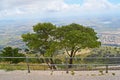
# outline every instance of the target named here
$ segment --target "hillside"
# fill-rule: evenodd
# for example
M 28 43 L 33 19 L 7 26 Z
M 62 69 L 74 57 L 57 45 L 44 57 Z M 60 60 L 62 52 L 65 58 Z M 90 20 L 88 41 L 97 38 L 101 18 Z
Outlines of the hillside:
M 104 33 L 100 33 L 99 35 L 100 41 L 103 43 L 101 44 L 108 45 L 119 46 L 120 44 L 120 32 L 108 32 Z

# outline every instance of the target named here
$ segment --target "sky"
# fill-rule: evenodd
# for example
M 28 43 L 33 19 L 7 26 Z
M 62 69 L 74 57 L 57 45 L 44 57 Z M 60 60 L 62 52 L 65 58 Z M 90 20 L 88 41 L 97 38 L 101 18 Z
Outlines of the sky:
M 74 16 L 78 17 L 81 16 L 86 16 L 103 15 L 119 15 L 120 13 L 120 0 L 0 0 L 0 20 L 13 19 L 27 19 L 44 18 L 62 18 Z

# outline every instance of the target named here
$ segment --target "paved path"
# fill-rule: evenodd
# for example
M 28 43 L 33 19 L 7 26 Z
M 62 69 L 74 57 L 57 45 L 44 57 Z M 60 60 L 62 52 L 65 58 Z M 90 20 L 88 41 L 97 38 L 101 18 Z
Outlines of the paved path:
M 31 73 L 27 73 L 27 71 L 9 71 L 5 72 L 7 71 L 0 70 L 0 80 L 120 80 L 120 71 L 111 71 L 107 74 L 102 75 L 98 72 L 100 71 L 78 71 L 74 72 L 74 74 L 73 76 L 71 70 L 67 75 L 65 71 L 53 71 L 55 72 L 49 71 L 31 71 Z M 112 73 L 115 73 L 115 75 L 112 75 Z

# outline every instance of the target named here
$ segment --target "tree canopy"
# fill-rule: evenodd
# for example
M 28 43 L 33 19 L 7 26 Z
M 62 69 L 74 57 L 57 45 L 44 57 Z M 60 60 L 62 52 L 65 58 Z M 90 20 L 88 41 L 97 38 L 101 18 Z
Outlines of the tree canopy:
M 92 28 L 77 24 L 73 23 L 68 25 L 62 26 L 56 27 L 58 26 L 51 24 L 53 23 L 38 23 L 37 25 L 33 26 L 33 29 L 34 33 L 30 33 L 24 34 L 22 36 L 24 42 L 26 42 L 26 45 L 31 49 L 37 50 L 42 54 L 44 54 L 52 57 L 58 49 L 59 50 L 65 50 L 70 58 L 70 62 L 68 63 L 72 64 L 73 61 L 72 58 L 75 57 L 76 53 L 82 49 L 87 48 L 85 47 L 89 48 L 93 48 L 98 47 L 102 44 L 98 41 L 98 38 L 96 34 L 97 34 Z
M 25 41 L 27 46 L 31 49 L 34 50 L 38 51 L 42 54 L 46 53 L 47 50 L 50 49 L 51 44 L 53 44 L 54 40 L 54 34 L 56 27 L 56 26 L 50 23 L 38 23 L 37 25 L 33 26 L 33 29 L 34 33 L 30 33 L 24 34 L 22 35 L 23 41 Z

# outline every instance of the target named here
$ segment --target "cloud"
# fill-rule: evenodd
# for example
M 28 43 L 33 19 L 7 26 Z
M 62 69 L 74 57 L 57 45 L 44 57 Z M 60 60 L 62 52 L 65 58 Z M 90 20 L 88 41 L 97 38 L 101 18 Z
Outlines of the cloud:
M 119 9 L 120 9 L 120 5 L 118 4 L 113 4 L 111 3 L 107 0 L 84 0 L 82 5 L 78 6 L 80 7 L 76 9 L 76 14 L 79 15 L 89 15 L 94 14 L 92 15 L 101 14 L 115 14 L 120 12 Z M 75 12 L 74 10 L 73 12 Z
M 0 16 L 3 17 L 4 15 L 4 17 L 6 16 L 7 17 L 11 15 L 11 16 L 14 15 L 18 16 L 21 15 L 30 15 L 41 14 L 41 16 L 49 13 L 58 12 L 65 12 L 70 10 L 73 9 L 79 8 L 79 5 L 77 4 L 72 4 L 70 5 L 65 3 L 64 0 L 23 0 L 25 1 L 21 0 L 2 0 L 0 4 Z
M 82 8 L 89 10 L 103 10 L 110 9 L 114 7 L 114 5 L 113 5 L 109 2 L 106 0 L 84 0 L 84 5 L 83 3 Z
M 120 9 L 120 4 L 116 5 L 114 5 L 107 0 L 84 0 L 83 4 L 79 5 L 81 4 L 68 4 L 64 2 L 66 1 L 62 0 L 23 0 L 25 1 L 21 0 L 1 0 L 0 7 L 0 17 L 18 16 L 23 16 L 38 15 L 40 14 L 42 16 L 48 16 L 48 15 L 53 13 L 57 15 L 60 14 L 58 15 L 63 15 L 64 13 L 64 17 L 66 15 L 76 15 L 83 14 L 87 12 L 95 13 L 96 12 L 101 13 L 105 11 L 114 11 Z
M 78 8 L 81 6 L 78 4 L 67 4 L 63 1 L 56 1 L 58 0 L 55 1 L 50 3 L 50 4 L 46 6 L 46 10 L 51 11 L 66 11 Z

